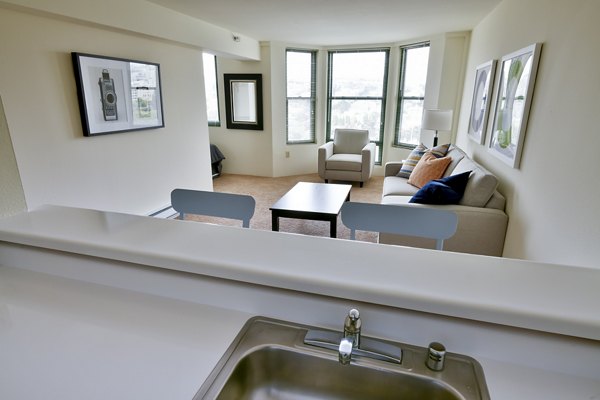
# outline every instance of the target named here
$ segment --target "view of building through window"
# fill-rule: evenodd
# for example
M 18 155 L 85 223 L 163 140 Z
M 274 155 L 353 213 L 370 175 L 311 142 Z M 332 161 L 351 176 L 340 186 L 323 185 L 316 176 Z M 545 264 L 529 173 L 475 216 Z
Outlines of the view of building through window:
M 220 126 L 219 107 L 217 83 L 216 56 L 207 53 L 203 53 L 203 58 L 204 76 L 208 123 L 212 126 Z
M 387 83 L 387 70 L 389 49 L 374 49 L 368 50 L 334 51 L 329 52 L 328 126 L 327 139 L 332 139 L 336 128 L 364 129 L 369 131 L 369 137 L 377 146 L 377 153 L 376 162 L 381 162 L 381 147 L 383 143 L 383 123 L 385 116 L 385 102 Z
M 401 48 L 401 68 L 397 118 L 396 119 L 396 131 L 394 145 L 413 147 L 419 144 L 421 133 L 421 128 L 429 55 L 429 43 Z
M 315 143 L 315 111 L 316 89 L 316 52 L 312 51 L 291 50 L 287 50 L 286 55 L 287 105 L 287 143 Z

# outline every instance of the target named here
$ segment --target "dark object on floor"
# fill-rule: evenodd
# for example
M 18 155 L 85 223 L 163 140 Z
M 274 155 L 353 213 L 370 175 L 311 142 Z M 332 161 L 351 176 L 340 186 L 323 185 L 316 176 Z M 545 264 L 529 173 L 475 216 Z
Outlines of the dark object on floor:
M 222 161 L 226 158 L 217 146 L 213 144 L 210 144 L 211 161 L 212 169 L 212 177 L 214 178 L 220 176 L 222 169 Z

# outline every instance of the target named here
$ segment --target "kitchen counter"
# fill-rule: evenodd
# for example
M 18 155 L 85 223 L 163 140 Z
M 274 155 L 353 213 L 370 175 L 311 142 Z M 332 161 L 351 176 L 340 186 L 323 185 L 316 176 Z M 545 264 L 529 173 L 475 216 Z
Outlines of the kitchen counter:
M 0 266 L 0 398 L 14 400 L 42 398 L 68 400 L 140 399 L 153 400 L 191 400 L 212 369 L 251 314 L 176 300 L 14 268 Z M 484 369 L 489 389 L 493 400 L 539 399 L 554 400 L 597 399 L 600 394 L 600 381 L 478 357 Z
M 211 307 L 62 278 L 40 273 L 0 266 L 0 398 L 13 400 L 26 399 L 97 400 L 114 399 L 191 399 L 250 315 L 245 313 Z
M 371 303 L 530 329 L 596 340 L 600 340 L 600 314 L 596 306 L 600 303 L 600 269 L 555 265 L 526 261 L 402 247 L 220 226 L 66 207 L 48 206 L 30 212 L 0 220 L 0 241 L 47 248 L 250 283 L 342 298 L 350 298 Z
M 0 221 L 0 377 L 0 398 L 15 399 L 44 398 L 191 399 L 247 318 L 258 314 L 337 330 L 349 305 L 360 307 L 365 334 L 422 346 L 439 339 L 449 350 L 473 356 L 482 364 L 492 399 L 600 399 L 600 357 L 597 283 L 600 271 L 588 269 L 303 236 L 63 207 L 50 206 Z

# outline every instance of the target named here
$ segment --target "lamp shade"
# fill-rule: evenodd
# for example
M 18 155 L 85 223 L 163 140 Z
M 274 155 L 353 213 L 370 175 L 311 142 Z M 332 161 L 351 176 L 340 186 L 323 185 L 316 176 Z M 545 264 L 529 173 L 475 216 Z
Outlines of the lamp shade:
M 423 115 L 422 125 L 422 129 L 428 130 L 443 131 L 450 131 L 452 127 L 452 122 L 453 110 L 436 110 L 424 110 Z

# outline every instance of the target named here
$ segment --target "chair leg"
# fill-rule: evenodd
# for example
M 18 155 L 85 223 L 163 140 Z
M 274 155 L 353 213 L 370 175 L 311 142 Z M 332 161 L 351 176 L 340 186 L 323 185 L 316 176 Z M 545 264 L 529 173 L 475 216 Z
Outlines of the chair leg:
M 324 182 L 327 183 L 328 183 L 328 179 L 324 179 Z
M 362 188 L 363 186 L 363 182 L 361 182 L 363 181 L 359 182 L 359 187 Z

